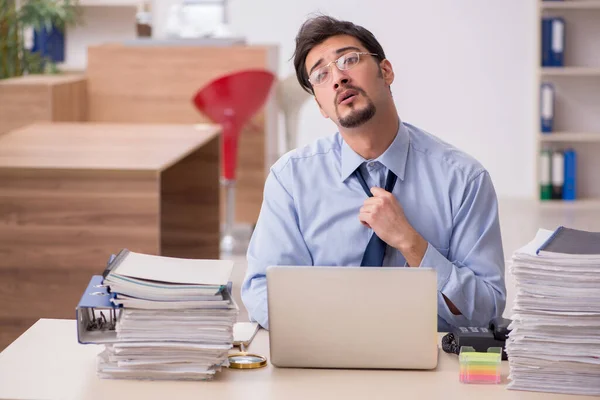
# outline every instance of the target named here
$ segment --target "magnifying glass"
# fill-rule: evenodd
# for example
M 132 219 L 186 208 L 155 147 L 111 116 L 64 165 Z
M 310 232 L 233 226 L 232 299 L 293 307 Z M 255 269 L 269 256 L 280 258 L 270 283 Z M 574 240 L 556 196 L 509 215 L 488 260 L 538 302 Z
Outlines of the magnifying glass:
M 240 342 L 240 348 L 241 352 L 228 355 L 229 364 L 229 368 L 236 369 L 255 369 L 265 367 L 267 364 L 267 359 L 264 357 L 259 355 L 248 353 L 244 350 L 244 344 Z

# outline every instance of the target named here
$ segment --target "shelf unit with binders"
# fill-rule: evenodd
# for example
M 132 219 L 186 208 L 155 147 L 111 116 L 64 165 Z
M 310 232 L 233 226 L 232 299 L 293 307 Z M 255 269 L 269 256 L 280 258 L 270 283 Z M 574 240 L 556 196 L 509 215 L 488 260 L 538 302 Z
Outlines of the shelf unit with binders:
M 537 197 L 544 208 L 600 208 L 600 0 L 538 0 L 537 24 L 538 54 L 536 84 L 537 104 L 536 143 L 537 169 L 536 178 Z M 563 190 L 574 188 L 574 195 L 566 200 L 556 190 L 561 184 L 561 172 Z M 565 157 L 570 160 L 574 152 L 575 158 L 574 180 L 566 175 L 574 169 L 564 162 Z M 561 53 L 558 60 L 548 56 L 548 48 Z M 549 199 L 544 184 L 549 184 L 555 183 L 550 189 L 554 194 L 553 199 Z M 549 29 L 552 34 L 558 32 L 558 37 L 548 37 L 543 33 Z M 546 21 L 549 18 L 559 19 L 558 26 Z

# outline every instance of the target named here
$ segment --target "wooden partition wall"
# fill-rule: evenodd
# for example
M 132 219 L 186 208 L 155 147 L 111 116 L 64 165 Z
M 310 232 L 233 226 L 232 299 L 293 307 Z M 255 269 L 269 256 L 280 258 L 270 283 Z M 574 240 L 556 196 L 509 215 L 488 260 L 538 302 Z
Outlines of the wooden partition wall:
M 87 87 L 88 91 L 88 120 L 96 122 L 143 123 L 202 123 L 210 121 L 193 107 L 192 98 L 197 91 L 212 80 L 222 75 L 243 69 L 262 68 L 276 73 L 278 56 L 277 46 L 246 46 L 206 47 L 202 46 L 106 44 L 88 47 Z M 266 175 L 270 166 L 277 158 L 277 109 L 273 94 L 265 106 L 251 122 L 256 129 L 247 128 L 242 134 L 239 145 L 236 202 L 236 223 L 255 223 L 259 214 Z M 222 205 L 225 198 L 221 195 Z
M 0 80 L 0 135 L 36 122 L 80 122 L 86 120 L 86 84 L 85 77 L 81 74 L 74 75 L 30 75 Z

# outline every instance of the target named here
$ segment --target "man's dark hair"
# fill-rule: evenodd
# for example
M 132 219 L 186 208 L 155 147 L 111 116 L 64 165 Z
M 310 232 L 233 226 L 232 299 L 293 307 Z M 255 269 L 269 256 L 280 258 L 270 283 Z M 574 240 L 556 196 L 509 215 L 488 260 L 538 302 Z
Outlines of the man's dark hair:
M 347 35 L 352 36 L 359 40 L 362 44 L 369 52 L 377 54 L 375 57 L 381 61 L 386 58 L 383 49 L 373 34 L 368 30 L 360 26 L 348 21 L 341 21 L 329 16 L 318 16 L 304 22 L 299 31 L 296 37 L 296 48 L 293 56 L 297 78 L 301 86 L 310 94 L 315 94 L 306 71 L 306 57 L 311 50 L 316 46 L 333 36 L 342 35 Z

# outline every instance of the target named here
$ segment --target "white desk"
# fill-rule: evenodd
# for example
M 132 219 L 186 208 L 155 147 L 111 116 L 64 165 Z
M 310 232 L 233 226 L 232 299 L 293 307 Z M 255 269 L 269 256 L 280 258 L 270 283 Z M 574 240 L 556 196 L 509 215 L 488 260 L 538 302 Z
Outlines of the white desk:
M 389 399 L 490 399 L 562 399 L 573 398 L 590 399 L 585 396 L 570 396 L 506 390 L 508 363 L 503 361 L 503 385 L 463 384 L 459 382 L 458 359 L 456 355 L 447 354 L 440 350 L 440 358 L 437 370 L 431 371 L 335 370 L 303 369 L 282 369 L 271 366 L 256 370 L 225 370 L 217 374 L 214 381 L 200 382 L 106 380 L 97 378 L 95 369 L 96 355 L 103 346 L 77 344 L 75 320 L 57 320 L 41 319 L 0 354 L 0 399 L 144 399 L 261 399 L 368 399 L 382 398 Z M 261 329 L 248 350 L 269 357 L 268 333 Z

